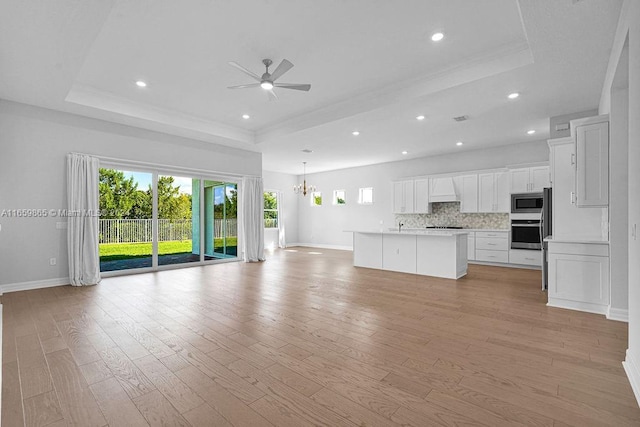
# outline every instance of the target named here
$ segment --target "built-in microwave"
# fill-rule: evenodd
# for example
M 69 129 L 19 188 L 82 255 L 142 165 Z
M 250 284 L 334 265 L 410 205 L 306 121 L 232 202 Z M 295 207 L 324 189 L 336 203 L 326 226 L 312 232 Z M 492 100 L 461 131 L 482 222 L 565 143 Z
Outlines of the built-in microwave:
M 519 193 L 517 194 L 511 194 L 511 213 L 541 213 L 542 209 L 543 201 L 543 193 Z

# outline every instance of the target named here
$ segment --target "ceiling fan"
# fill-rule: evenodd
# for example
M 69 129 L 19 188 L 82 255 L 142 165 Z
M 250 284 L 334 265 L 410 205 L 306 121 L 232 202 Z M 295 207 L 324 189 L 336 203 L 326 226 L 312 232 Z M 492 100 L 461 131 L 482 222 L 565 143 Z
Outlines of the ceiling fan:
M 267 91 L 270 99 L 275 100 L 278 98 L 274 91 L 274 87 L 286 89 L 291 89 L 305 91 L 309 91 L 312 85 L 308 84 L 275 83 L 275 81 L 292 68 L 293 64 L 284 58 L 273 72 L 269 74 L 269 68 L 273 62 L 269 59 L 263 59 L 262 62 L 265 65 L 266 69 L 265 73 L 260 76 L 235 62 L 229 62 L 229 64 L 243 72 L 257 81 L 257 83 L 233 86 L 227 87 L 230 89 L 238 89 L 260 87 Z

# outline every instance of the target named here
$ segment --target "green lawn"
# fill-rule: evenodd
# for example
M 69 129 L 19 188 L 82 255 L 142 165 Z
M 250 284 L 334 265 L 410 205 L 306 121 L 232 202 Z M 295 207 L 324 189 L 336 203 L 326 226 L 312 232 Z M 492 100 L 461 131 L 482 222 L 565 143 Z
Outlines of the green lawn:
M 152 253 L 152 245 L 149 241 L 142 243 L 131 243 L 99 244 L 100 261 L 111 261 L 142 257 L 150 257 Z M 192 253 L 192 240 L 185 240 L 183 241 L 164 241 L 158 243 L 158 254 L 162 255 L 184 253 Z M 237 246 L 237 237 L 227 238 L 227 246 Z M 217 248 L 223 246 L 223 239 L 214 239 L 214 246 Z

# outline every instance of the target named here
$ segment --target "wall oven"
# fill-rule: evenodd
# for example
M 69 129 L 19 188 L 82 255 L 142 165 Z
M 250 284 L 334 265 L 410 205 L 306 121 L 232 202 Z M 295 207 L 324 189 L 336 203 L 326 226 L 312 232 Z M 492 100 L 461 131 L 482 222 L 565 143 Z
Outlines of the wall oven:
M 543 199 L 543 193 L 522 193 L 518 194 L 511 194 L 511 214 L 522 213 L 541 213 L 542 209 Z
M 542 250 L 541 225 L 540 218 L 532 219 L 517 219 L 511 218 L 511 249 L 519 249 Z

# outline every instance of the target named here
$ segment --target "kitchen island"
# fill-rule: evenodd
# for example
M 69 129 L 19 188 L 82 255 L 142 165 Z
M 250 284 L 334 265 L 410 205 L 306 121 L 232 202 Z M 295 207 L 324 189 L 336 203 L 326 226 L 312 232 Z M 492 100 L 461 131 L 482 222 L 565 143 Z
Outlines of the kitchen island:
M 351 230 L 353 238 L 354 266 L 454 279 L 462 278 L 467 272 L 467 232 L 450 230 L 390 231 L 357 231 Z

